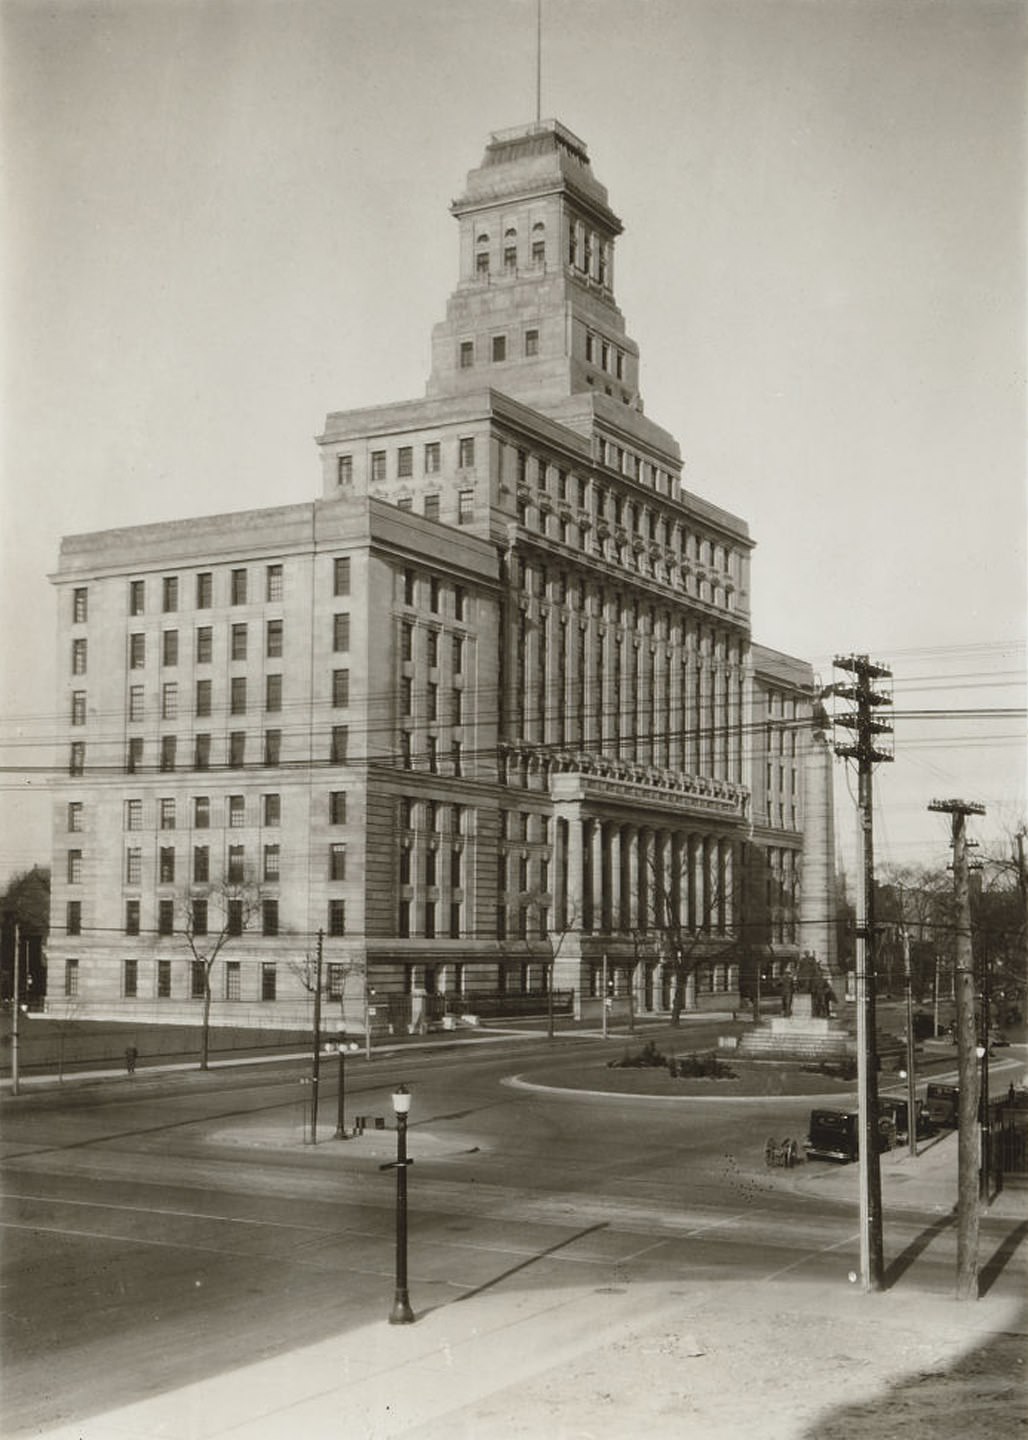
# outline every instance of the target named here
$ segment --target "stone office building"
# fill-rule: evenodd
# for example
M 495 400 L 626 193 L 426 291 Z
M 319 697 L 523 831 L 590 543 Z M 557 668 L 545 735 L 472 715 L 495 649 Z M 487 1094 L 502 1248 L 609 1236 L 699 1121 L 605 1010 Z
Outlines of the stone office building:
M 578 138 L 553 120 L 494 135 L 457 201 L 461 277 L 435 334 L 426 398 L 330 414 L 320 437 L 321 496 L 310 503 L 65 538 L 58 570 L 60 714 L 67 717 L 66 770 L 55 787 L 49 1005 L 55 1011 L 181 1021 L 198 1018 L 204 956 L 229 932 L 211 968 L 214 1023 L 289 1024 L 310 1017 L 309 970 L 321 936 L 327 986 L 359 1027 L 361 1010 L 402 1015 L 405 996 L 442 993 L 470 1012 L 478 996 L 541 990 L 551 981 L 586 1011 L 606 978 L 642 1012 L 667 1008 L 679 982 L 690 1005 L 734 1003 L 745 939 L 772 965 L 808 948 L 831 964 L 831 778 L 808 665 L 750 643 L 750 538 L 744 521 L 682 488 L 679 445 L 642 410 L 637 353 L 615 299 L 615 242 L 622 228 Z M 670 930 L 689 938 L 690 974 L 674 977 L 663 942 Z

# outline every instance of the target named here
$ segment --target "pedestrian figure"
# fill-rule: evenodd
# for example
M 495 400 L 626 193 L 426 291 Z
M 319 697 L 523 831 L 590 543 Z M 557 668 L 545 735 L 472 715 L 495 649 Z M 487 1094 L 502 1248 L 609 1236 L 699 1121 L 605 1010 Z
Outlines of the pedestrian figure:
M 794 979 L 791 964 L 786 967 L 782 977 L 782 988 L 781 995 L 783 1016 L 791 1017 L 794 985 Z
M 135 1046 L 131 1045 L 125 1049 L 126 1070 L 129 1075 L 134 1074 L 138 1055 L 138 1051 Z

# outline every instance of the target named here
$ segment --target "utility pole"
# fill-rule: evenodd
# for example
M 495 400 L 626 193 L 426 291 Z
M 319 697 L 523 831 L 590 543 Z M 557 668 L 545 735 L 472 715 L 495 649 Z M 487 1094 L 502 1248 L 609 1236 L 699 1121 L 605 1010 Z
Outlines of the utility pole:
M 912 977 L 909 933 L 904 919 L 902 927 L 902 939 L 906 1000 L 907 1080 L 908 1132 L 908 1146 L 911 1157 L 917 1158 L 917 1114 L 915 1056 L 915 1042 L 913 1016 L 913 1000 Z
M 12 1095 L 17 1096 L 19 1092 L 19 1032 L 20 1010 L 20 942 L 21 934 L 20 923 L 15 919 L 14 926 L 13 984 L 12 1029 L 11 1033 Z
M 873 737 L 891 732 L 891 724 L 874 718 L 874 709 L 891 704 L 891 697 L 872 688 L 872 682 L 891 676 L 890 668 L 871 662 L 865 654 L 835 658 L 833 665 L 854 675 L 854 684 L 834 684 L 831 692 L 854 703 L 854 710 L 835 715 L 835 723 L 854 730 L 853 742 L 834 746 L 837 755 L 858 761 L 858 803 L 863 871 L 862 922 L 857 928 L 857 1037 L 861 1271 L 864 1292 L 881 1291 L 884 1286 L 884 1267 L 880 1162 L 878 1146 L 878 1110 L 876 1012 L 876 946 L 874 879 L 872 767 L 875 763 L 894 759 L 891 753 L 876 747 Z
M 965 831 L 968 814 L 984 815 L 985 806 L 954 799 L 930 802 L 928 810 L 951 814 L 955 920 L 955 964 L 959 1093 L 958 1110 L 957 1299 L 978 1298 L 978 1257 L 980 1206 L 979 1181 L 979 1073 L 977 1064 L 973 966 L 967 853 Z
M 313 1144 L 317 1143 L 319 1100 L 321 1008 L 323 965 L 323 930 L 319 929 L 317 939 L 316 966 L 313 1025 L 314 1035 L 312 1069 L 311 1139 Z

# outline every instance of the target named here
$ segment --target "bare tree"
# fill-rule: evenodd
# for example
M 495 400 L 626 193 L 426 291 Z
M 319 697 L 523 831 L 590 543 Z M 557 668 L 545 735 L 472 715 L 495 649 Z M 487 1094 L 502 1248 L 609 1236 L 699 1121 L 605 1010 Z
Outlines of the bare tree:
M 255 879 L 249 877 L 237 882 L 225 880 L 211 887 L 203 897 L 186 896 L 181 903 L 182 923 L 181 932 L 192 956 L 194 972 L 203 978 L 203 1006 L 201 1028 L 200 1069 L 209 1069 L 209 1043 L 211 1000 L 211 975 L 215 962 L 226 946 L 244 934 L 261 909 L 263 897 L 261 886 Z M 204 902 L 202 910 L 194 903 L 198 899 Z

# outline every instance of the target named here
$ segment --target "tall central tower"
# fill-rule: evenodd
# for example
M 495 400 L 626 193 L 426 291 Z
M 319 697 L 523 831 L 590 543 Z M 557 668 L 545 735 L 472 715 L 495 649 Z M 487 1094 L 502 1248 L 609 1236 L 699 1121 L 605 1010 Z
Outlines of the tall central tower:
M 585 143 L 555 119 L 492 134 L 481 165 L 469 173 L 464 193 L 450 206 L 460 225 L 460 281 L 448 303 L 446 319 L 433 331 L 433 364 L 426 394 L 433 398 L 481 390 L 485 369 L 491 386 L 544 412 L 556 412 L 571 395 L 593 392 L 641 412 L 638 388 L 638 347 L 626 334 L 624 318 L 614 299 L 614 246 L 623 226 L 608 204 L 607 190 L 593 176 Z

